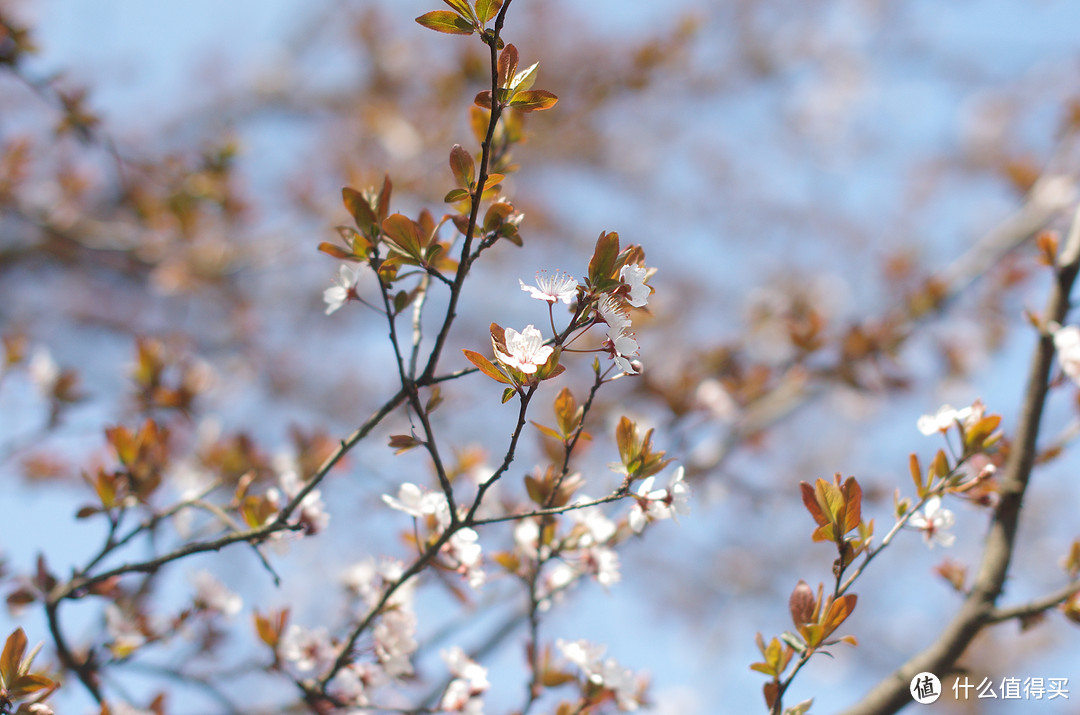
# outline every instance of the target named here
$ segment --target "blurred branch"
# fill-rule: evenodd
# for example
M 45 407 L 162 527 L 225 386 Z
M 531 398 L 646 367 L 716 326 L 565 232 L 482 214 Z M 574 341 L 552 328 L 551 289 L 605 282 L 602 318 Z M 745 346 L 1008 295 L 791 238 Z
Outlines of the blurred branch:
M 1066 602 L 1080 591 L 1080 581 L 1071 581 L 1067 585 L 1044 597 L 1015 607 L 995 610 L 988 620 L 991 624 L 1017 619 L 1021 620 L 1039 615 Z
M 1037 442 L 1055 351 L 1052 335 L 1043 332 L 1040 336 L 1032 359 L 1021 417 L 1000 485 L 1000 500 L 992 518 L 984 552 L 973 586 L 954 619 L 947 625 L 934 643 L 908 661 L 889 677 L 882 681 L 856 705 L 845 711 L 843 715 L 882 715 L 896 712 L 910 702 L 909 684 L 914 675 L 925 671 L 938 673 L 951 671 L 968 646 L 984 627 L 998 621 L 995 605 L 1004 585 L 1013 553 L 1023 500 L 1037 454 Z M 1080 207 L 1078 207 L 1056 266 L 1056 278 L 1043 317 L 1044 321 L 1063 322 L 1070 306 L 1070 293 L 1080 267 Z

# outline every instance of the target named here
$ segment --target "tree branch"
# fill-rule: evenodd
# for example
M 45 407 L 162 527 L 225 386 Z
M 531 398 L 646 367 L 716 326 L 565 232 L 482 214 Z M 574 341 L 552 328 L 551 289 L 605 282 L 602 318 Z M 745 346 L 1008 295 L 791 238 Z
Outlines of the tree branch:
M 881 682 L 857 704 L 842 715 L 882 715 L 896 712 L 910 702 L 909 685 L 914 675 L 924 671 L 938 673 L 950 671 L 977 634 L 986 626 L 994 622 L 996 601 L 1001 594 L 1013 553 L 1023 500 L 1037 453 L 1037 439 L 1046 398 L 1055 349 L 1052 336 L 1044 332 L 1040 336 L 1033 356 L 1017 434 L 1004 469 L 1000 487 L 1000 501 L 992 518 L 984 552 L 973 586 L 957 614 L 933 644 L 913 657 L 890 676 Z M 1080 265 L 1080 207 L 1078 207 L 1056 266 L 1056 277 L 1043 318 L 1047 321 L 1063 322 L 1069 308 L 1069 296 Z

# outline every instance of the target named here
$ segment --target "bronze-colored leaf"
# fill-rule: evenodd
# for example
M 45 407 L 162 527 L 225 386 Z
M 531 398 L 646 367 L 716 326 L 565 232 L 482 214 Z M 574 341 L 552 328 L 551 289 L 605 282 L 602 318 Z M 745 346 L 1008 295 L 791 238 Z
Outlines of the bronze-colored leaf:
M 546 110 L 554 106 L 558 101 L 558 97 L 549 91 L 543 90 L 529 90 L 516 93 L 509 103 L 509 106 L 520 111 L 527 112 Z
M 484 374 L 500 383 L 507 384 L 512 384 L 512 381 L 505 375 L 489 360 L 481 354 L 471 350 L 463 349 L 463 352 L 466 358 Z
M 519 59 L 517 48 L 512 44 L 507 44 L 499 56 L 497 65 L 498 75 L 497 83 L 499 88 L 507 88 L 511 80 L 517 71 Z
M 449 157 L 449 162 L 452 173 L 458 186 L 467 189 L 472 189 L 475 179 L 475 163 L 473 158 L 470 153 L 459 144 L 455 144 L 452 148 Z
M 471 35 L 475 30 L 474 25 L 455 12 L 442 10 L 436 10 L 417 17 L 415 21 L 423 26 L 441 33 L 464 35 Z

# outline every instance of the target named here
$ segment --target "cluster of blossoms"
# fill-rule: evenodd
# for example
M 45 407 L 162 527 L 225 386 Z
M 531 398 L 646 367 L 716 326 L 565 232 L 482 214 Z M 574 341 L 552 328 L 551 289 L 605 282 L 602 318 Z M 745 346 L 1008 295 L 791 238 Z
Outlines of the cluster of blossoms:
M 267 492 L 266 498 L 274 507 L 275 513 L 268 517 L 269 522 L 277 518 L 277 511 L 293 500 L 300 492 L 304 485 L 299 475 L 299 467 L 293 457 L 287 456 L 277 459 L 278 487 L 271 487 Z M 321 490 L 313 489 L 302 498 L 295 515 L 296 522 L 302 526 L 305 533 L 311 535 L 323 531 L 329 524 L 330 516 L 321 497 Z
M 632 329 L 629 308 L 640 308 L 647 305 L 651 289 L 645 282 L 651 271 L 642 265 L 628 264 L 619 269 L 619 281 L 615 287 L 598 294 L 590 294 L 587 286 L 579 285 L 575 278 L 564 272 L 538 272 L 534 285 L 528 285 L 519 279 L 520 288 L 534 298 L 545 302 L 552 306 L 558 301 L 571 306 L 577 298 L 579 304 L 577 315 L 592 312 L 591 321 L 580 324 L 586 330 L 594 324 L 607 325 L 607 334 L 602 349 L 609 354 L 620 371 L 629 374 L 638 374 L 642 366 L 633 359 L 638 356 L 639 346 Z M 512 329 L 493 331 L 493 347 L 496 360 L 511 371 L 519 373 L 528 379 L 539 374 L 557 352 L 556 347 L 549 343 L 538 328 L 531 324 L 520 332 Z M 549 369 L 541 378 L 555 374 Z
M 194 602 L 197 608 L 208 613 L 215 613 L 230 617 L 234 616 L 239 613 L 243 605 L 242 597 L 228 589 L 209 572 L 204 570 L 198 572 L 191 577 L 191 581 L 195 588 Z
M 444 493 L 425 490 L 411 483 L 403 483 L 399 488 L 397 497 L 383 495 L 384 502 L 392 508 L 406 513 L 421 521 L 427 522 L 432 535 L 441 534 L 451 525 L 451 515 L 448 501 Z M 456 529 L 439 553 L 449 566 L 463 575 L 473 589 L 481 588 L 487 578 L 482 568 L 482 551 L 476 531 L 468 527 Z
M 674 472 L 667 487 L 663 489 L 653 490 L 655 477 L 651 476 L 641 482 L 634 497 L 635 501 L 629 515 L 629 525 L 636 533 L 640 533 L 648 522 L 673 518 L 678 514 L 689 514 L 689 488 L 685 482 L 684 468 L 680 466 Z
M 582 670 L 589 685 L 611 693 L 614 697 L 617 707 L 622 711 L 636 711 L 642 703 L 641 694 L 643 687 L 639 680 L 631 670 L 624 668 L 613 658 L 603 658 L 605 646 L 592 644 L 584 640 L 566 641 L 561 639 L 555 644 L 564 657 Z
M 417 619 L 414 609 L 414 586 L 410 581 L 396 587 L 379 616 L 372 631 L 371 650 L 374 660 L 357 660 L 338 670 L 328 685 L 335 698 L 351 706 L 362 707 L 370 704 L 370 693 L 395 679 L 409 678 L 413 675 L 412 657 L 419 645 L 416 639 Z M 341 646 L 324 627 L 312 628 L 292 624 L 284 632 L 278 645 L 278 656 L 298 673 L 319 676 L 327 673 L 339 657 Z M 386 560 L 377 565 L 371 558 L 357 563 L 347 571 L 343 580 L 349 591 L 359 598 L 365 612 L 377 606 L 390 584 L 396 584 L 404 573 L 404 565 L 398 561 Z
M 996 472 L 995 456 L 990 450 L 1001 434 L 995 431 L 1000 421 L 1000 416 L 986 414 L 986 407 L 980 399 L 969 406 L 957 409 L 946 403 L 934 413 L 919 417 L 916 426 L 923 435 L 930 436 L 935 434 L 948 435 L 953 429 L 958 432 L 962 454 L 956 466 L 950 466 L 944 451 L 940 451 L 935 461 L 943 466 L 931 469 L 931 480 L 936 470 L 937 476 L 948 476 L 949 480 L 944 486 L 946 492 L 957 494 L 975 503 L 986 506 L 994 504 L 997 498 L 994 476 Z M 907 525 L 922 532 L 925 541 L 931 548 L 936 544 L 948 547 L 954 543 L 956 537 L 947 531 L 955 524 L 954 514 L 943 506 L 940 492 L 926 499 L 922 509 L 911 515 Z M 917 461 L 913 469 L 918 472 Z
M 454 677 L 445 690 L 440 706 L 445 712 L 459 712 L 468 715 L 483 715 L 483 704 L 482 695 L 490 686 L 487 676 L 487 669 L 470 659 L 460 647 L 456 646 L 440 653 L 450 672 Z
M 924 436 L 930 436 L 938 432 L 945 433 L 958 424 L 966 429 L 980 420 L 984 413 L 984 407 L 981 402 L 976 402 L 970 406 L 957 409 L 948 404 L 943 405 L 932 415 L 923 415 L 917 419 L 917 428 Z

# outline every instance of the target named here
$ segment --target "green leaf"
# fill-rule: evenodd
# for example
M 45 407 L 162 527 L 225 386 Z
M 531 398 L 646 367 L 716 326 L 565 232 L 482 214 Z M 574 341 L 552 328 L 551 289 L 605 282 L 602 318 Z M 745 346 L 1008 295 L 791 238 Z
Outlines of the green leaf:
M 517 391 L 514 387 L 509 387 L 504 390 L 501 403 L 504 404 L 514 397 Z
M 526 112 L 539 111 L 548 109 L 556 104 L 558 100 L 557 96 L 550 92 L 545 90 L 531 90 L 516 93 L 513 98 L 509 103 L 510 107 Z
M 467 189 L 458 188 L 450 191 L 444 196 L 444 203 L 453 203 L 464 199 L 470 197 L 470 193 Z
M 468 19 L 476 19 L 472 8 L 466 0 L 444 0 L 444 2 L 463 18 Z
M 485 24 L 495 17 L 503 4 L 503 0 L 476 0 L 475 5 L 475 12 L 480 23 Z
M 467 20 L 456 13 L 449 11 L 438 10 L 429 12 L 416 18 L 416 22 L 427 28 L 446 34 L 472 35 L 476 28 Z
M 510 82 L 509 87 L 512 91 L 519 92 L 523 92 L 530 89 L 533 85 L 537 76 L 538 62 L 514 75 Z

